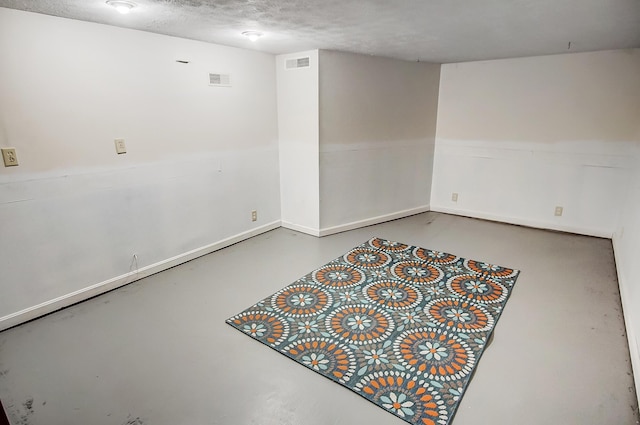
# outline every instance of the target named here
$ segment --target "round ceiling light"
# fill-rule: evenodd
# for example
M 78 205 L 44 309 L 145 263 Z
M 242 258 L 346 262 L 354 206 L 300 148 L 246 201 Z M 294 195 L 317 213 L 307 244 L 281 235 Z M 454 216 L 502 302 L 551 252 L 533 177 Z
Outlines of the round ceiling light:
M 111 6 L 115 8 L 119 13 L 124 14 L 128 14 L 132 9 L 136 7 L 136 4 L 132 2 L 124 0 L 109 0 L 105 2 Z
M 241 34 L 245 36 L 250 39 L 253 43 L 254 42 L 260 38 L 263 34 L 261 32 L 255 31 L 246 31 Z

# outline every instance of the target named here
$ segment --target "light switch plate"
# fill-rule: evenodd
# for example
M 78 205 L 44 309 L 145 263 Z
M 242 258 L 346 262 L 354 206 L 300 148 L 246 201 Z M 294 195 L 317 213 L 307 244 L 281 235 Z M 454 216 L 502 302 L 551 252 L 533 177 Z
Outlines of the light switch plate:
M 15 166 L 19 165 L 17 157 L 15 148 L 2 148 L 1 150 L 4 163 L 5 167 Z
M 127 152 L 126 149 L 125 140 L 123 139 L 116 139 L 114 140 L 117 154 L 124 154 Z

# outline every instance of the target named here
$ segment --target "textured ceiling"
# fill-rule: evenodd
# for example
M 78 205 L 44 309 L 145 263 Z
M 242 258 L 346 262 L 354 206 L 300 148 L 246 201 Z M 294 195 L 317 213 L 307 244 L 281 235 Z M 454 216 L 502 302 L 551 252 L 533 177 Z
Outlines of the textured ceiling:
M 313 49 L 330 49 L 412 60 L 442 63 L 636 47 L 640 47 L 640 0 L 310 0 L 134 0 L 138 7 L 127 15 L 121 15 L 102 0 L 0 0 L 0 6 L 69 18 L 106 24 L 278 54 Z M 262 31 L 265 35 L 255 43 L 240 34 L 248 29 Z

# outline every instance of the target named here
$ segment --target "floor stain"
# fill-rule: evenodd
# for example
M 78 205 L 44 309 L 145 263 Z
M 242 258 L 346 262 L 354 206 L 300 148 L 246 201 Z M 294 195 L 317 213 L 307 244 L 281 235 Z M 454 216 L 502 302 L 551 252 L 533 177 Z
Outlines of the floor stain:
M 23 402 L 21 407 L 16 406 L 12 404 L 6 406 L 9 408 L 17 407 L 12 412 L 8 411 L 9 415 L 12 420 L 11 422 L 15 425 L 30 425 L 31 423 L 30 417 L 34 414 L 33 405 L 34 401 L 32 397 Z
M 139 417 L 137 417 L 133 418 L 131 414 L 127 417 L 127 421 L 122 424 L 125 425 L 144 425 L 144 424 L 143 420 Z

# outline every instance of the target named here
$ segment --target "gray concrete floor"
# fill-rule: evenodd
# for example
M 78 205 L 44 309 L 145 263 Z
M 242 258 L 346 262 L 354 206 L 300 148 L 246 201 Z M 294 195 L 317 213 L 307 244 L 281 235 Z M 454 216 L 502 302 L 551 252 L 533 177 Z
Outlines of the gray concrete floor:
M 285 229 L 272 231 L 0 334 L 0 396 L 13 425 L 135 425 L 224 424 L 299 425 L 340 424 L 399 425 L 405 423 L 348 390 L 303 367 L 226 325 L 224 320 L 373 236 L 377 236 L 522 270 L 513 293 L 496 328 L 494 341 L 484 354 L 452 424 L 638 424 L 638 413 L 610 240 L 544 231 L 435 213 L 424 214 L 319 239 Z

